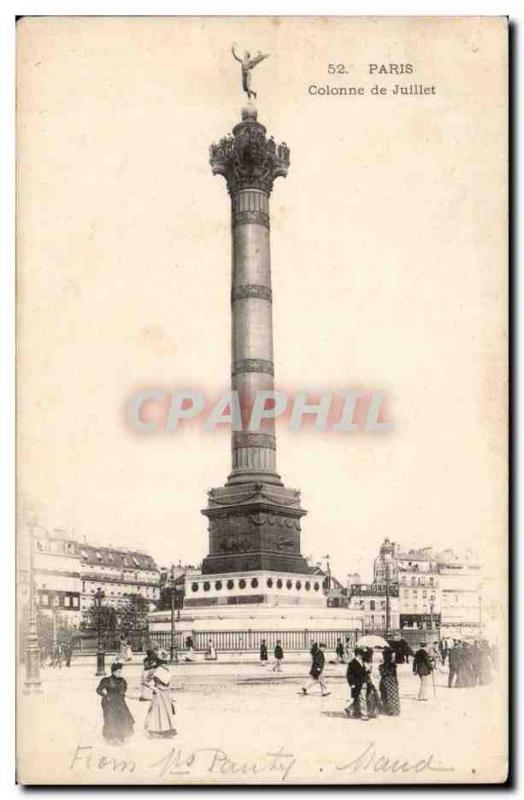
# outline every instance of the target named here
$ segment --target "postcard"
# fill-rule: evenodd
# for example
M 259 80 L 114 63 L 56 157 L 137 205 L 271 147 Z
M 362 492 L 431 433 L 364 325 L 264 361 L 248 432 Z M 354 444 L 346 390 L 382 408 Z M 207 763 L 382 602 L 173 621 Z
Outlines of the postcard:
M 504 17 L 26 17 L 17 22 L 17 781 L 27 785 L 162 785 L 501 784 L 508 776 L 508 24 Z

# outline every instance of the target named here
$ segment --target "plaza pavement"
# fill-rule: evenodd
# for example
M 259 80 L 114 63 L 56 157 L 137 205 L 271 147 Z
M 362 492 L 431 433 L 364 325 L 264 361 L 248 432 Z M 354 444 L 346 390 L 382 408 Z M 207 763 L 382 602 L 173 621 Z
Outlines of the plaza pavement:
M 326 697 L 303 695 L 300 690 L 308 675 L 309 660 L 303 657 L 285 660 L 282 674 L 254 662 L 181 663 L 172 667 L 178 736 L 170 740 L 149 739 L 142 725 L 149 704 L 138 701 L 141 664 L 135 663 L 123 667 L 128 686 L 128 704 L 135 719 L 135 735 L 123 746 L 110 746 L 101 738 L 102 718 L 94 660 L 80 659 L 69 668 L 41 670 L 42 693 L 30 695 L 23 694 L 23 672 L 19 678 L 19 781 L 32 783 L 133 784 L 164 783 L 281 783 L 488 782 L 505 780 L 506 696 L 500 685 L 448 690 L 446 672 L 436 672 L 436 694 L 426 702 L 417 701 L 418 679 L 407 665 L 399 667 L 401 717 L 382 717 L 366 722 L 347 719 L 344 710 L 348 697 L 344 665 L 327 664 L 325 675 L 331 694 Z

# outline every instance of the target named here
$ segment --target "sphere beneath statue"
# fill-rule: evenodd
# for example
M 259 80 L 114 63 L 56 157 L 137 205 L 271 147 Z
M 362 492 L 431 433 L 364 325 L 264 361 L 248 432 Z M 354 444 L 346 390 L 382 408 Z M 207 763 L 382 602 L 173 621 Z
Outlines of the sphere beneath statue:
M 253 121 L 253 122 L 257 120 L 257 111 L 255 107 L 251 105 L 242 108 L 241 112 L 241 116 L 243 121 Z

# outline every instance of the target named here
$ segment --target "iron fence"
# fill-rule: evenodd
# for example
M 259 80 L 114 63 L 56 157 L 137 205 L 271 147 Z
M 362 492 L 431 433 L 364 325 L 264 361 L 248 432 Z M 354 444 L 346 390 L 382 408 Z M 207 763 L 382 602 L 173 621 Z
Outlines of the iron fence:
M 328 651 L 334 651 L 339 638 L 344 644 L 347 636 L 353 646 L 359 633 L 353 629 L 324 631 L 303 629 L 279 631 L 269 629 L 261 631 L 244 630 L 214 631 L 195 632 L 192 637 L 194 650 L 205 652 L 210 641 L 217 651 L 244 652 L 258 652 L 263 639 L 270 651 L 279 640 L 284 651 L 310 651 L 312 641 L 325 644 Z M 126 638 L 134 652 L 144 652 L 146 648 L 155 645 L 169 651 L 171 646 L 171 631 L 151 632 L 129 633 Z M 98 637 L 86 632 L 76 637 L 74 649 L 78 653 L 95 653 L 98 646 Z M 105 632 L 101 637 L 104 653 L 116 653 L 121 649 L 120 636 Z M 185 634 L 177 631 L 174 637 L 174 646 L 180 651 L 186 648 Z

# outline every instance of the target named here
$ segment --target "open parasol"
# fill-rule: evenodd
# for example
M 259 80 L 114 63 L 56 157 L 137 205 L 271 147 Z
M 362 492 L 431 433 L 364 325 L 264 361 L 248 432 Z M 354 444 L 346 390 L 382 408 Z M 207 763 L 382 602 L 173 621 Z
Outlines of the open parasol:
M 357 647 L 380 648 L 384 648 L 389 647 L 388 642 L 383 638 L 377 635 L 366 635 L 357 640 Z

